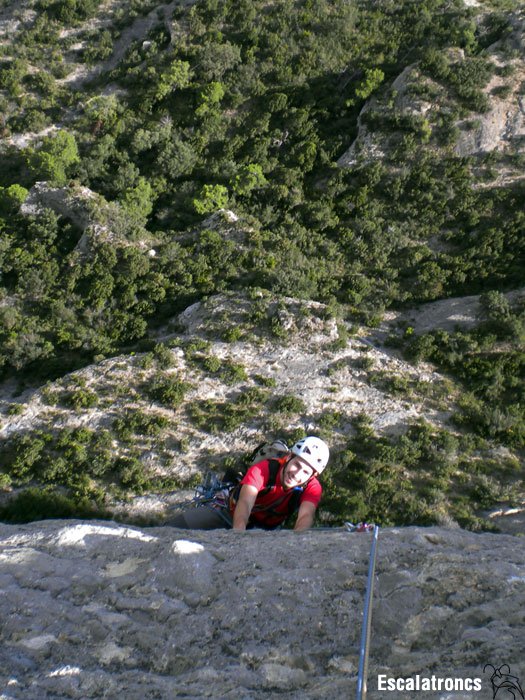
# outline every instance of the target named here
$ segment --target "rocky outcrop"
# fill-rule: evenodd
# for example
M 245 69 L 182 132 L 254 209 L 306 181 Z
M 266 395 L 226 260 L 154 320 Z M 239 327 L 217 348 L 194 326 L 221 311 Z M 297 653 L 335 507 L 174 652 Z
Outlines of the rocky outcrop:
M 416 334 L 428 333 L 439 329 L 451 332 L 458 330 L 467 331 L 479 324 L 485 317 L 482 305 L 480 301 L 480 294 L 471 296 L 459 297 L 439 300 L 425 304 L 418 308 L 398 313 L 391 312 L 389 324 L 384 325 L 392 332 L 394 323 L 407 325 L 413 328 Z M 525 303 L 525 288 L 505 293 L 505 297 L 512 306 Z
M 425 114 L 429 107 L 428 103 L 420 103 L 412 97 L 408 99 L 408 87 L 411 82 L 417 79 L 417 68 L 412 65 L 406 67 L 394 81 L 389 92 L 390 99 L 377 96 L 373 97 L 365 103 L 358 117 L 357 123 L 358 129 L 357 137 L 346 152 L 337 161 L 337 165 L 342 168 L 352 168 L 360 163 L 381 160 L 394 148 L 394 141 L 398 139 L 396 132 L 389 135 L 382 131 L 370 129 L 366 122 L 367 116 L 371 113 L 375 113 L 388 115 L 393 110 L 402 114 Z
M 84 186 L 72 184 L 68 187 L 55 187 L 46 182 L 37 182 L 32 188 L 20 208 L 20 213 L 27 216 L 36 216 L 46 208 L 50 209 L 58 215 L 70 221 L 82 232 L 75 249 L 82 255 L 88 253 L 92 246 L 103 242 L 121 246 L 133 245 L 148 252 L 149 255 L 155 255 L 155 250 L 151 248 L 151 242 L 147 240 L 136 240 L 132 242 L 126 239 L 126 233 L 132 227 L 124 209 L 116 202 L 109 202 L 101 195 Z M 144 239 L 152 237 L 144 230 Z
M 26 216 L 37 215 L 45 208 L 51 209 L 57 214 L 72 221 L 74 225 L 83 230 L 92 224 L 93 204 L 101 204 L 104 199 L 86 187 L 74 187 L 68 188 L 52 186 L 46 182 L 37 182 L 31 189 L 26 199 L 20 208 L 20 212 Z
M 525 153 L 525 97 L 523 93 L 523 83 L 525 79 L 525 62 L 524 58 L 525 38 L 525 17 L 516 15 L 510 17 L 512 31 L 506 39 L 506 50 L 500 41 L 491 48 L 490 55 L 496 67 L 495 74 L 484 88 L 484 92 L 489 98 L 489 108 L 487 112 L 477 116 L 473 128 L 463 128 L 468 120 L 459 121 L 460 132 L 456 145 L 456 153 L 461 157 L 492 152 L 507 153 Z M 508 53 L 509 49 L 513 50 L 516 57 L 509 59 Z
M 483 113 L 472 112 L 466 117 L 456 120 L 454 124 L 457 134 L 453 148 L 456 154 L 461 157 L 491 153 L 520 154 L 525 151 L 525 100 L 522 86 L 525 79 L 525 62 L 523 58 L 523 47 L 525 43 L 525 20 L 521 14 L 510 15 L 510 33 L 501 41 L 491 46 L 487 54 L 494 66 L 494 74 L 482 89 L 488 100 L 489 109 Z M 405 68 L 389 87 L 383 89 L 366 102 L 358 118 L 358 133 L 355 140 L 337 162 L 341 168 L 350 168 L 362 163 L 385 158 L 394 151 L 404 132 L 393 125 L 396 121 L 402 123 L 413 121 L 417 141 L 425 142 L 429 139 L 429 148 L 440 148 L 431 137 L 435 122 L 439 116 L 441 110 L 448 111 L 453 105 L 446 85 L 432 80 L 421 72 L 417 63 Z M 452 64 L 461 64 L 465 59 L 465 53 L 461 50 L 448 53 Z M 433 98 L 423 99 L 418 96 L 421 86 L 426 86 Z M 370 115 L 377 122 L 387 120 L 389 127 L 369 126 Z M 517 179 L 520 175 L 516 173 L 505 173 L 506 178 Z
M 21 526 L 0 526 L 2 644 L 0 654 L 0 694 L 12 700 L 80 699 L 125 697 L 130 700 L 177 697 L 323 699 L 354 696 L 371 535 L 332 530 L 305 532 L 186 532 L 169 528 L 137 529 L 109 522 L 54 521 Z M 459 530 L 408 528 L 381 531 L 379 538 L 369 674 L 369 694 L 376 700 L 422 697 L 418 692 L 395 693 L 378 690 L 378 677 L 443 679 L 441 691 L 423 693 L 429 700 L 479 700 L 492 697 L 489 663 L 497 668 L 506 663 L 515 677 L 525 679 L 524 640 L 525 550 L 513 536 L 476 535 Z M 482 692 L 457 691 L 466 679 L 480 679 Z M 444 679 L 453 679 L 457 692 L 445 692 Z

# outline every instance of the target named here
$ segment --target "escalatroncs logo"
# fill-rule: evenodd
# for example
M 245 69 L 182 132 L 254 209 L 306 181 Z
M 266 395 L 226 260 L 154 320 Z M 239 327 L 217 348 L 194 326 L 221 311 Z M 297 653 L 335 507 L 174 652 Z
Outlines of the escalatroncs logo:
M 488 668 L 493 670 L 490 680 L 493 692 L 493 700 L 518 700 L 520 699 L 525 700 L 525 696 L 521 687 L 519 678 L 511 674 L 511 670 L 508 664 L 502 664 L 499 668 L 495 668 L 492 664 L 486 664 L 483 670 L 484 674 Z

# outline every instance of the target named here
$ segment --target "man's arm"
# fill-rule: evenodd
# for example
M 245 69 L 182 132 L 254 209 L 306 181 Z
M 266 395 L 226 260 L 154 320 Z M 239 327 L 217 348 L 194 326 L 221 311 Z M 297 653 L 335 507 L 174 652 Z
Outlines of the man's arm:
M 258 489 L 254 486 L 248 484 L 244 484 L 241 489 L 237 503 L 235 507 L 233 518 L 233 530 L 240 531 L 245 531 L 253 507 L 258 494 Z
M 297 518 L 296 523 L 294 527 L 294 531 L 303 531 L 308 529 L 313 526 L 315 515 L 316 509 L 316 505 L 310 501 L 306 501 L 300 504 Z

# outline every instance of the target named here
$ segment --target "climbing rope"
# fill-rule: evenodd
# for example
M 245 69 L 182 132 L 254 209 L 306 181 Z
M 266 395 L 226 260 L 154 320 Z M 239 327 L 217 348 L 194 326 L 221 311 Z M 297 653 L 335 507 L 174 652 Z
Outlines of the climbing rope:
M 371 628 L 372 608 L 375 568 L 379 527 L 373 525 L 373 538 L 370 553 L 367 586 L 364 610 L 361 640 L 356 700 L 366 700 L 367 694 L 368 659 Z

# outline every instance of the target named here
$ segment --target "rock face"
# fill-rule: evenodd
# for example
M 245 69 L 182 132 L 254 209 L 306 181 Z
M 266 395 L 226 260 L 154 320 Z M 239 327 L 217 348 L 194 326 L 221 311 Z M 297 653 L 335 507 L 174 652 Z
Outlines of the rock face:
M 29 700 L 68 698 L 247 698 L 337 698 L 354 696 L 371 535 L 332 530 L 306 532 L 189 532 L 169 528 L 135 529 L 109 522 L 51 521 L 22 526 L 0 526 L 2 645 L 0 655 L 0 697 Z M 381 531 L 379 539 L 368 690 L 373 699 L 420 697 L 421 693 L 378 690 L 378 677 L 455 679 L 456 689 L 468 679 L 480 679 L 481 691 L 425 692 L 424 697 L 434 700 L 491 699 L 490 668 L 484 675 L 483 666 L 509 664 L 512 675 L 524 679 L 525 551 L 519 538 L 434 528 L 408 528 Z
M 90 205 L 95 201 L 99 206 L 102 201 L 101 197 L 86 187 L 67 188 L 50 186 L 47 182 L 37 182 L 32 188 L 28 196 L 21 207 L 20 212 L 25 215 L 35 215 L 39 213 L 45 208 L 50 208 L 57 214 L 71 220 L 78 228 L 85 230 L 92 222 L 92 213 L 90 213 Z
M 100 195 L 84 186 L 74 185 L 66 187 L 53 187 L 47 182 L 37 182 L 31 189 L 19 212 L 27 216 L 37 215 L 47 208 L 53 210 L 58 216 L 69 220 L 82 232 L 76 247 L 77 253 L 84 254 L 89 252 L 93 244 L 103 242 L 118 247 L 134 246 L 152 256 L 156 255 L 149 241 L 151 235 L 142 230 L 142 239 L 131 242 L 127 238 L 130 221 L 125 209 L 115 202 L 108 202 Z
M 525 42 L 525 19 L 522 12 L 510 15 L 509 35 L 506 40 L 497 42 L 487 50 L 487 55 L 494 67 L 494 74 L 481 90 L 488 99 L 489 108 L 483 113 L 472 112 L 454 122 L 454 126 L 457 130 L 454 147 L 455 154 L 462 157 L 492 153 L 523 154 L 525 138 L 525 103 L 522 86 L 525 75 L 525 63 L 523 59 L 523 49 Z M 423 75 L 418 63 L 405 68 L 388 89 L 384 88 L 366 102 L 358 118 L 358 135 L 350 147 L 336 162 L 343 168 L 353 168 L 359 163 L 380 160 L 393 151 L 399 142 L 402 132 L 398 127 L 382 128 L 371 128 L 366 122 L 370 116 L 389 119 L 395 114 L 399 122 L 413 120 L 415 124 L 424 124 L 428 132 L 425 137 L 430 140 L 440 110 L 450 98 L 446 86 Z M 453 65 L 461 66 L 465 59 L 465 53 L 461 50 L 448 56 Z M 424 84 L 436 96 L 423 98 L 417 95 L 418 90 Z M 506 178 L 521 179 L 521 173 L 507 173 L 502 170 L 501 176 Z M 431 140 L 429 146 L 436 150 L 437 145 Z M 416 138 L 422 138 L 424 132 L 420 132 Z

